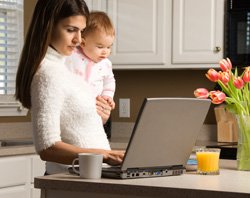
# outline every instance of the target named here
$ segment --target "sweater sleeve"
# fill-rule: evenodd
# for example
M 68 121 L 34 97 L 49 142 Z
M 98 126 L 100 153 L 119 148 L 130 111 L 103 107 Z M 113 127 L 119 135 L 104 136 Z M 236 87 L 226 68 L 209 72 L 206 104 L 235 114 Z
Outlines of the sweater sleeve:
M 57 78 L 56 75 L 52 76 L 53 72 L 48 73 L 44 72 L 45 73 L 40 72 L 34 76 L 31 87 L 31 103 L 32 105 L 31 110 L 33 129 L 33 137 L 35 145 L 36 150 L 38 153 L 43 150 L 48 148 L 53 145 L 58 141 L 61 141 L 60 130 L 60 114 L 64 97 Z
M 106 67 L 105 65 L 106 69 L 105 74 L 103 81 L 103 88 L 102 95 L 108 96 L 112 98 L 114 97 L 115 89 L 116 87 L 114 75 L 112 69 L 112 64 L 108 59 L 106 63 Z

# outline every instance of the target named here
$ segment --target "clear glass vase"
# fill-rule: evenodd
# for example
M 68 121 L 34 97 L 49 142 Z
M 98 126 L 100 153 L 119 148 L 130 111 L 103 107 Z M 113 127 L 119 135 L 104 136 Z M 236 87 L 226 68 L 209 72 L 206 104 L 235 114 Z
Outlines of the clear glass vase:
M 237 166 L 238 170 L 246 170 L 250 171 L 250 116 L 238 115 L 236 117 L 238 125 L 238 137 L 237 156 Z

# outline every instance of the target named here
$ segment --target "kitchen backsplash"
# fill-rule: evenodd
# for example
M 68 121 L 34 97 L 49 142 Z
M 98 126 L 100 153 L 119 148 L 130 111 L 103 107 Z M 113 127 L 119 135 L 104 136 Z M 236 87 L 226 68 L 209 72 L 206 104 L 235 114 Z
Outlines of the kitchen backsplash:
M 28 139 L 32 138 L 32 131 L 31 122 L 15 122 L 13 123 L 0 123 L 0 139 L 18 139 L 16 138 Z M 134 126 L 134 122 L 112 122 L 111 141 L 114 142 L 126 142 L 128 141 L 131 134 Z M 216 125 L 203 125 L 203 126 L 200 132 L 197 140 L 202 141 L 216 141 L 217 137 L 216 129 Z
M 115 142 L 119 142 L 119 141 L 123 142 L 128 141 L 129 138 L 132 132 L 134 125 L 134 123 L 130 122 L 113 122 L 112 124 L 111 141 Z M 216 125 L 212 125 L 204 124 L 202 127 L 197 139 L 199 141 L 217 141 L 217 129 Z
M 0 140 L 5 139 L 20 139 L 18 138 L 25 139 L 31 139 L 32 137 L 32 131 L 31 122 L 12 122 L 10 123 L 0 123 Z

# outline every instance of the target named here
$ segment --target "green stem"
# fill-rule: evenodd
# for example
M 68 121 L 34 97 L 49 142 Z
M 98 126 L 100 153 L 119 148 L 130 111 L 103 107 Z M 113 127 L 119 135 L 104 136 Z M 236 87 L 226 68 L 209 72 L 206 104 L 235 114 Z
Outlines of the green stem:
M 237 154 L 238 168 L 240 170 L 250 170 L 250 116 L 238 115 L 237 114 L 238 128 L 239 128 L 238 135 L 239 135 L 238 142 Z

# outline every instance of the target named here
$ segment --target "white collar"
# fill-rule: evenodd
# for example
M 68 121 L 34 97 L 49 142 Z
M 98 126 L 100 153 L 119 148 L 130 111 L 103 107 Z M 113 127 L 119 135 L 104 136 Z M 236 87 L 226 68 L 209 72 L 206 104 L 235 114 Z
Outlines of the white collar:
M 45 58 L 46 58 L 53 61 L 60 62 L 64 63 L 66 58 L 67 57 L 63 55 L 58 53 L 56 50 L 49 46 L 47 50 L 47 52 L 45 56 Z

